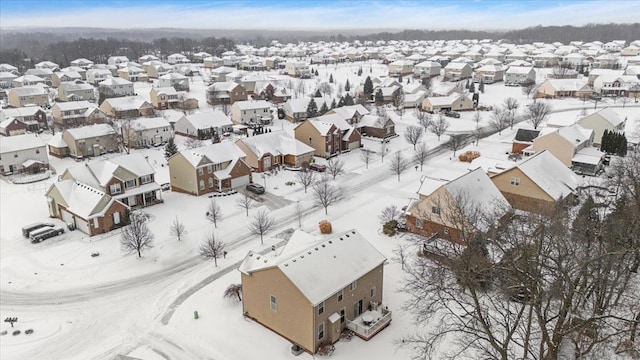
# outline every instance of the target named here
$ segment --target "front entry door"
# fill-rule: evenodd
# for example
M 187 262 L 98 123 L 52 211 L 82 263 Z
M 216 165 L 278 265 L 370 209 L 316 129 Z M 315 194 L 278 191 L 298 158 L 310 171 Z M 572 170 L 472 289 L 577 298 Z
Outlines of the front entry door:
M 362 299 L 355 303 L 354 306 L 354 314 L 353 318 L 355 319 L 357 317 L 362 313 L 363 305 L 363 301 Z

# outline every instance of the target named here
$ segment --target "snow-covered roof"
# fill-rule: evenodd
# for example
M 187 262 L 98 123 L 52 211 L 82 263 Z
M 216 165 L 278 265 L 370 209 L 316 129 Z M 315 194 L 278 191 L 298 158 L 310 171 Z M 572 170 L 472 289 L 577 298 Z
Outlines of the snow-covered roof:
M 97 137 L 108 135 L 115 135 L 116 133 L 114 129 L 110 125 L 106 124 L 96 124 L 75 128 L 71 128 L 64 131 L 67 132 L 76 140 Z
M 509 66 L 509 67 L 506 71 L 507 74 L 529 74 L 533 69 L 532 67 L 518 66 Z
M 72 101 L 68 102 L 58 102 L 53 106 L 59 108 L 61 111 L 80 110 L 92 108 L 96 108 L 96 105 L 87 101 Z
M 549 82 L 552 87 L 557 91 L 578 91 L 582 89 L 587 83 L 587 79 L 581 78 L 583 79 L 548 79 L 545 81 Z
M 66 172 L 78 181 L 96 188 L 105 188 L 108 182 L 112 179 L 119 168 L 121 168 L 133 174 L 137 177 L 154 174 L 156 172 L 147 161 L 143 155 L 139 153 L 131 153 L 131 154 L 120 156 L 106 160 L 93 161 L 82 165 L 68 168 Z
M 572 162 L 575 163 L 587 164 L 596 165 L 600 163 L 602 159 L 605 154 L 599 150 L 595 148 L 591 147 L 587 147 L 580 150 L 576 153 L 572 159 Z
M 173 95 L 177 95 L 177 92 L 174 87 L 170 86 L 168 87 L 162 87 L 152 88 L 155 90 L 156 94 Z
M 14 93 L 19 97 L 29 96 L 40 95 L 46 95 L 46 91 L 42 87 L 34 86 L 26 86 L 24 87 L 19 87 L 10 89 L 9 92 L 13 92 Z
M 0 143 L 0 153 L 3 154 L 9 152 L 38 148 L 45 147 L 44 141 L 36 134 L 25 134 L 21 135 L 5 137 L 2 137 Z
M 231 81 L 227 81 L 225 82 L 218 82 L 214 83 L 206 89 L 208 90 L 206 91 L 215 92 L 219 92 L 223 91 L 226 92 L 231 91 L 236 88 L 239 84 L 235 82 Z
M 103 215 L 106 210 L 107 210 L 114 200 L 108 195 L 103 192 L 83 183 L 72 179 L 68 179 L 53 184 L 52 187 L 56 188 L 62 197 L 67 206 L 68 210 L 82 218 L 87 220 L 94 217 Z
M 4 117 L 17 117 L 15 118 L 22 117 L 31 116 L 35 115 L 39 111 L 43 111 L 42 107 L 36 106 L 26 106 L 28 107 L 11 108 L 1 109 L 0 111 Z
M 599 116 L 603 119 L 608 122 L 614 127 L 616 127 L 623 123 L 624 121 L 612 108 L 606 107 L 593 113 L 582 118 L 581 120 L 591 117 L 595 116 Z
M 62 82 L 59 86 L 59 88 L 68 91 L 89 90 L 93 90 L 94 88 L 92 85 L 84 83 L 66 82 Z
M 124 97 L 118 97 L 105 99 L 104 101 L 108 103 L 113 109 L 117 111 L 138 110 L 145 106 L 152 106 L 141 97 L 137 96 L 126 96 Z
M 63 133 L 59 132 L 52 136 L 52 138 L 48 141 L 47 145 L 57 148 L 63 148 L 68 147 L 68 146 L 62 137 L 62 134 Z
M 183 116 L 179 121 L 183 119 L 188 122 L 196 129 L 206 129 L 222 127 L 227 126 L 232 126 L 232 121 L 222 111 L 218 110 L 211 111 L 198 113 Z
M 111 77 L 100 82 L 99 85 L 106 86 L 127 85 L 132 85 L 133 87 L 133 83 L 127 80 L 117 77 Z
M 130 125 L 132 129 L 138 129 L 143 130 L 160 128 L 165 127 L 170 127 L 170 123 L 166 119 L 162 117 L 152 117 L 150 118 L 142 118 L 131 120 Z
M 282 154 L 283 155 L 302 155 L 315 152 L 315 149 L 297 140 L 284 130 L 280 130 L 269 133 L 266 133 L 250 137 L 240 139 L 236 142 L 241 142 L 246 146 L 259 158 L 260 158 L 267 153 L 274 155 Z
M 239 108 L 241 110 L 251 110 L 268 108 L 272 107 L 270 103 L 264 100 L 248 100 L 244 101 L 236 101 L 232 106 Z
M 565 197 L 576 190 L 579 184 L 578 177 L 565 165 L 552 154 L 545 150 L 526 159 L 515 166 L 519 169 L 553 199 L 560 199 Z
M 353 230 L 330 237 L 325 237 L 318 239 L 297 230 L 279 254 L 261 255 L 250 251 L 239 268 L 241 272 L 249 274 L 253 272 L 276 267 L 297 287 L 313 306 L 315 306 L 385 262 L 386 258 L 358 232 Z
M 310 119 L 306 121 L 310 123 L 310 124 L 314 126 L 318 132 L 322 135 L 328 135 L 333 124 L 330 122 L 324 121 L 318 118 L 314 119 Z
M 198 167 L 202 162 L 204 160 L 208 160 L 214 164 L 219 164 L 241 158 L 245 158 L 246 154 L 233 142 L 227 141 L 208 145 L 192 149 L 186 150 L 180 152 L 194 167 Z
M 446 96 L 430 97 L 426 98 L 431 104 L 433 106 L 444 106 L 451 105 L 462 95 L 458 94 L 453 94 L 455 95 Z

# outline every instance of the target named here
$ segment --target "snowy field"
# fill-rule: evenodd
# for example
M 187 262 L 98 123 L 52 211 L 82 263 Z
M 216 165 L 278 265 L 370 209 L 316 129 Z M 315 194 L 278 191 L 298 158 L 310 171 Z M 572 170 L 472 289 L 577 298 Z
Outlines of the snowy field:
M 394 313 L 391 325 L 367 343 L 357 338 L 336 343 L 335 359 L 406 359 L 411 355 L 393 343 L 416 328 L 411 316 L 402 309 L 405 296 L 401 291 L 402 271 L 392 252 L 398 245 L 408 241 L 406 233 L 391 238 L 382 234 L 378 216 L 383 208 L 391 204 L 401 207 L 417 196 L 421 177 L 452 179 L 468 171 L 469 163 L 459 162 L 449 149 L 431 157 L 421 172 L 411 166 L 399 178 L 388 169 L 391 156 L 373 158 L 367 169 L 360 157 L 360 149 L 338 156 L 345 164 L 345 172 L 334 181 L 343 191 L 343 199 L 328 209 L 328 215 L 314 204 L 311 192 L 306 193 L 296 179 L 295 172 L 281 171 L 256 180 L 266 185 L 267 195 L 249 211 L 249 216 L 265 207 L 276 220 L 277 227 L 268 234 L 264 244 L 247 229 L 248 218 L 235 202 L 239 195 L 215 198 L 222 209 L 222 219 L 216 228 L 204 218 L 210 198 L 163 191 L 164 203 L 143 209 L 151 216 L 149 226 L 155 236 L 155 247 L 143 253 L 142 259 L 121 252 L 118 231 L 90 238 L 76 230 L 38 244 L 32 244 L 21 236 L 20 228 L 26 224 L 41 221 L 62 222 L 49 218 L 44 194 L 57 175 L 45 181 L 23 185 L 0 180 L 0 318 L 19 317 L 13 328 L 6 322 L 0 323 L 0 329 L 9 333 L 0 337 L 0 359 L 111 359 L 118 353 L 149 360 L 162 359 L 294 359 L 289 350 L 290 342 L 260 325 L 242 318 L 241 304 L 222 299 L 223 290 L 230 284 L 239 282 L 241 274 L 235 269 L 248 251 L 269 251 L 272 245 L 281 246 L 285 243 L 279 234 L 300 227 L 294 213 L 298 202 L 306 209 L 301 229 L 319 236 L 318 221 L 330 220 L 336 233 L 355 228 L 390 260 L 385 269 L 383 300 Z M 348 80 L 354 89 L 367 75 L 378 76 L 386 73 L 386 65 L 370 63 L 312 66 L 319 69 L 319 79 L 305 80 L 305 94 L 313 93 L 318 81 L 327 81 L 332 74 L 337 88 Z M 458 151 L 477 150 L 486 158 L 506 163 L 515 129 L 508 129 Z M 402 114 L 392 114 L 399 136 L 390 141 L 391 154 L 398 151 L 408 160 L 414 152 L 402 135 L 407 126 L 418 125 L 413 110 L 407 110 Z M 551 122 L 573 121 L 585 109 L 593 111 L 594 104 L 574 99 L 549 101 L 556 112 L 549 117 Z M 211 231 L 226 243 L 229 254 L 217 266 L 198 255 L 198 246 Z M 479 101 L 486 105 L 499 105 L 505 97 L 515 97 L 522 106 L 530 101 L 518 89 L 499 84 L 487 85 Z M 169 174 L 162 148 L 140 150 L 155 169 L 157 183 L 169 182 Z M 447 118 L 451 125 L 449 133 L 467 133 L 488 123 L 489 113 L 485 111 L 479 124 L 472 120 L 473 112 L 466 112 L 458 119 Z M 617 113 L 627 118 L 627 134 L 636 131 L 640 121 L 640 108 L 633 104 L 615 104 L 602 101 L 597 107 L 614 106 Z M 197 76 L 191 84 L 191 94 L 199 98 L 201 111 L 211 111 L 205 100 L 205 81 Z M 169 234 L 169 226 L 176 217 L 185 224 L 188 232 L 181 242 Z M 59 176 L 66 168 L 84 163 L 51 157 L 51 164 Z M 429 132 L 423 140 L 431 150 L 448 141 L 446 134 L 439 140 Z M 270 128 L 293 131 L 293 125 L 276 119 Z M 147 99 L 150 83 L 136 83 L 136 92 Z M 379 142 L 365 138 L 364 148 L 379 151 Z M 184 149 L 184 139 L 177 138 L 178 145 Z M 200 319 L 194 320 L 193 311 L 198 311 Z M 21 330 L 21 335 L 12 336 L 13 330 Z M 303 354 L 298 359 L 310 359 L 311 355 Z M 23 334 L 28 328 L 35 331 L 29 335 Z M 359 66 L 363 68 L 362 76 L 357 75 Z

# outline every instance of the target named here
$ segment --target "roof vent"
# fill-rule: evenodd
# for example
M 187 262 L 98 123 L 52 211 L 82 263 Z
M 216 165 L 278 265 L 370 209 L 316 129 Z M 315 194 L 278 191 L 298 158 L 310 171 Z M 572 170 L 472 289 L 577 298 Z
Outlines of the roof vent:
M 331 244 L 332 244 L 332 240 L 329 240 L 328 243 Z
M 304 255 L 301 255 L 300 258 L 304 258 Z
M 309 251 L 306 253 L 311 254 L 311 251 Z
M 296 262 L 296 259 L 292 259 L 292 262 Z
M 323 248 L 327 246 L 324 244 L 321 245 Z
M 352 234 L 356 235 L 355 234 L 357 233 L 353 230 L 352 229 Z
M 345 234 L 346 238 L 347 237 L 351 236 L 349 234 Z
M 315 250 L 318 251 L 319 250 L 318 247 L 315 247 Z
M 288 263 L 285 263 L 284 266 L 287 267 L 288 267 Z M 295 260 L 294 259 L 294 261 L 295 261 Z
M 255 259 L 260 260 L 260 256 L 259 256 Z

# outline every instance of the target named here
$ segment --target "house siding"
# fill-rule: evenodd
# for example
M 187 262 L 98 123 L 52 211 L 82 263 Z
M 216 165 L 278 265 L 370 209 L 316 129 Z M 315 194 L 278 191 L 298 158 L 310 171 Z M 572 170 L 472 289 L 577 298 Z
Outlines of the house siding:
M 511 205 L 515 209 L 537 213 L 543 213 L 547 210 L 553 209 L 555 203 L 555 199 L 553 199 L 519 169 L 513 168 L 509 170 L 494 176 L 491 179 L 496 186 Z M 517 186 L 511 184 L 511 178 L 518 178 L 521 183 Z
M 533 146 L 533 150 L 537 153 L 546 150 L 550 152 L 564 164 L 569 167 L 572 165 L 571 159 L 572 159 L 575 153 L 575 149 L 573 145 L 556 132 L 553 132 L 534 139 Z

